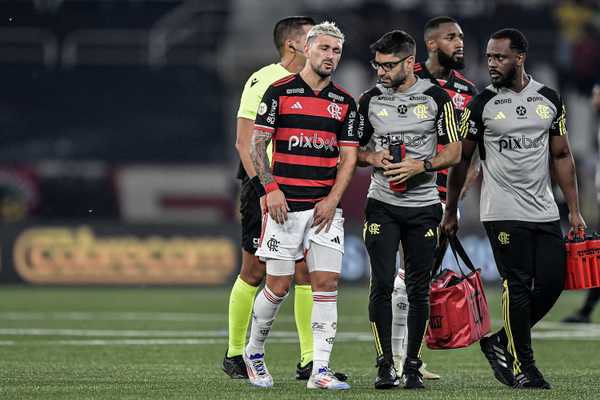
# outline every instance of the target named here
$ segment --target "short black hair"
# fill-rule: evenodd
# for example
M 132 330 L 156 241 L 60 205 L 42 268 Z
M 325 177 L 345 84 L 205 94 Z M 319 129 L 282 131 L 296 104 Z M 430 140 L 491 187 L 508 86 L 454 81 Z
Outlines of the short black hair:
M 426 38 L 428 34 L 433 30 L 438 28 L 441 24 L 448 23 L 454 23 L 458 24 L 458 23 L 454 18 L 447 16 L 439 16 L 432 18 L 425 23 L 424 28 L 424 35 Z
M 528 49 L 528 42 L 524 34 L 520 30 L 513 28 L 506 28 L 495 32 L 491 35 L 490 39 L 510 39 L 510 48 L 520 53 L 527 53 Z
M 414 55 L 416 43 L 412 36 L 406 32 L 401 30 L 393 30 L 385 34 L 370 46 L 371 53 L 379 52 L 385 54 L 396 54 L 400 53 Z
M 313 18 L 306 16 L 290 16 L 292 17 L 287 17 L 280 20 L 276 23 L 273 32 L 273 37 L 274 43 L 280 55 L 283 54 L 282 49 L 287 39 L 293 36 L 300 34 L 303 26 L 306 25 L 315 25 L 315 22 Z

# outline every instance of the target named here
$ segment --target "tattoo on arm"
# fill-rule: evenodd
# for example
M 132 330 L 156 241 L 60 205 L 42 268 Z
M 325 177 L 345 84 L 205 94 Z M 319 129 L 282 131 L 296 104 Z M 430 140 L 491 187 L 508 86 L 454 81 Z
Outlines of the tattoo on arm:
M 262 184 L 266 185 L 274 181 L 273 174 L 272 176 L 267 150 L 268 145 L 272 137 L 272 133 L 254 129 L 251 146 L 252 162 Z

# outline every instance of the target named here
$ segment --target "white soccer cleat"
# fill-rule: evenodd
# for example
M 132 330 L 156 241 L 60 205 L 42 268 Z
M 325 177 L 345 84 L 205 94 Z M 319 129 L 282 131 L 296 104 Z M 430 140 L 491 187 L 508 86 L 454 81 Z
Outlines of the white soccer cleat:
M 424 362 L 419 370 L 423 377 L 423 379 L 432 380 L 438 380 L 440 379 L 440 375 L 436 374 L 431 372 L 426 369 L 426 365 Z
M 318 374 L 312 374 L 309 379 L 307 383 L 307 389 L 316 389 L 339 390 L 345 390 L 350 389 L 350 385 L 337 379 L 329 368 L 321 368 Z
M 273 387 L 273 379 L 271 375 L 268 370 L 264 361 L 264 353 L 248 354 L 244 352 L 243 357 L 247 370 L 249 380 L 252 385 L 266 388 Z

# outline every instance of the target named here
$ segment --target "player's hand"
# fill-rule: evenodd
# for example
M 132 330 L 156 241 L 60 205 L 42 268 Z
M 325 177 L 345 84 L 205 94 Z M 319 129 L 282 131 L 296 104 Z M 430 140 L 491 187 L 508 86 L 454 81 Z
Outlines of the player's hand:
M 396 182 L 400 183 L 405 181 L 420 173 L 424 172 L 424 165 L 423 161 L 419 160 L 415 160 L 410 158 L 407 158 L 400 163 L 388 164 L 384 166 L 384 175 L 388 177 L 388 182 Z
M 276 221 L 279 224 L 284 224 L 287 219 L 287 213 L 289 209 L 287 202 L 283 193 L 281 190 L 274 190 L 266 195 L 266 199 L 267 209 L 272 219 Z
M 451 237 L 455 236 L 458 230 L 458 220 L 456 211 L 450 211 L 446 210 L 443 215 L 442 221 L 440 225 L 441 230 L 447 237 Z
M 367 158 L 367 162 L 371 165 L 377 168 L 383 168 L 387 165 L 392 163 L 393 157 L 389 153 L 388 149 L 386 149 L 376 152 L 369 152 Z
M 328 197 L 326 197 L 317 203 L 314 208 L 313 222 L 312 227 L 318 226 L 316 232 L 317 234 L 321 232 L 325 228 L 325 232 L 329 232 L 335 213 L 337 206 L 338 202 Z
M 587 226 L 580 213 L 578 211 L 574 213 L 569 213 L 569 221 L 571 228 L 570 228 L 574 235 L 580 232 L 586 230 Z

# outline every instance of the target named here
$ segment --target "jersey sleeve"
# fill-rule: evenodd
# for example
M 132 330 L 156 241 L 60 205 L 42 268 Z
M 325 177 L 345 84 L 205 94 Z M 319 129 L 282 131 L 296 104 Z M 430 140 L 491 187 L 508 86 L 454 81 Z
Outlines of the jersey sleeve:
M 428 95 L 432 96 L 437 106 L 437 111 L 434 124 L 438 140 L 438 144 L 446 145 L 452 143 L 460 141 L 458 130 L 454 105 L 450 97 L 446 91 L 436 86 L 434 86 L 425 92 Z
M 550 101 L 554 105 L 556 112 L 549 129 L 550 136 L 562 136 L 567 134 L 566 119 L 566 109 L 563 101 L 559 94 L 554 90 L 548 87 L 544 86 L 537 91 Z
M 279 114 L 279 102 L 278 89 L 272 86 L 269 86 L 261 100 L 257 108 L 255 122 L 255 129 L 271 133 L 275 133 Z
M 483 136 L 484 127 L 482 117 L 481 107 L 477 107 L 478 102 L 477 96 L 473 101 L 472 100 L 462 114 L 460 124 L 460 134 L 461 138 L 473 141 L 479 141 L 482 134 Z
M 556 115 L 551 124 L 549 131 L 550 136 L 562 136 L 567 134 L 566 119 L 566 109 L 564 104 L 560 98 L 560 105 L 557 111 Z
M 369 113 L 369 104 L 372 96 L 371 96 L 370 92 L 366 92 L 361 95 L 359 100 L 358 113 L 362 119 L 363 127 L 362 133 L 359 137 L 359 142 L 360 146 L 366 146 L 369 142 L 374 131 L 373 126 L 372 126 L 368 117 Z
M 237 115 L 238 118 L 244 118 L 252 120 L 255 120 L 257 114 L 257 110 L 265 91 L 265 87 L 258 79 L 254 73 L 247 81 L 244 86 Z
M 357 111 L 356 103 L 355 103 L 354 99 L 350 98 L 348 111 L 346 117 L 343 127 L 338 137 L 338 142 L 339 146 L 344 146 L 359 147 L 359 139 L 362 134 L 361 129 L 363 128 L 360 122 L 360 116 Z

